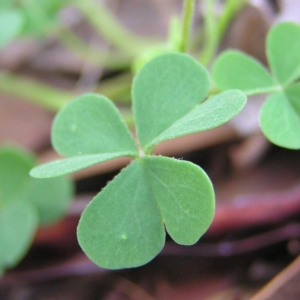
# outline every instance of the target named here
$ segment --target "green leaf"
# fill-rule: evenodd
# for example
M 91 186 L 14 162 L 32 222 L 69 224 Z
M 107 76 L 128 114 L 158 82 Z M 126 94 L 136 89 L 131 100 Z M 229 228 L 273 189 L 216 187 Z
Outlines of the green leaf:
M 269 73 L 260 62 L 249 56 L 240 52 L 236 51 L 226 51 L 221 54 L 216 60 L 213 67 L 212 72 L 212 76 L 215 83 L 218 88 L 222 90 L 235 89 L 239 89 L 248 95 L 262 93 L 271 89 L 276 89 L 276 85 L 273 80 Z
M 104 97 L 92 94 L 86 94 L 68 103 L 57 115 L 54 121 L 52 132 L 52 143 L 57 152 L 66 156 L 71 156 L 91 154 L 105 154 L 125 152 L 133 156 L 137 155 L 137 149 L 132 136 L 116 108 L 111 101 Z
M 27 0 L 25 1 L 19 1 L 22 3 L 18 3 L 19 7 L 23 11 L 25 19 L 25 25 L 23 29 L 23 33 L 37 36 L 41 36 L 49 35 L 49 31 L 53 30 L 53 27 L 57 26 L 60 20 L 59 21 L 58 15 L 61 8 L 72 1 L 66 0 Z
M 146 156 L 140 161 L 144 166 L 144 176 L 149 180 L 148 184 L 152 191 L 153 196 L 159 209 L 167 230 L 173 240 L 180 244 L 189 245 L 196 243 L 199 239 L 207 230 L 213 219 L 215 206 L 214 199 L 214 194 L 213 187 L 209 178 L 205 172 L 198 166 L 192 163 L 165 157 Z
M 214 195 L 211 182 L 201 168 L 189 162 L 163 157 L 146 156 L 136 160 L 128 166 L 96 196 L 83 212 L 77 231 L 79 243 L 91 260 L 102 267 L 110 269 L 116 269 L 140 266 L 152 260 L 163 248 L 165 237 L 164 223 L 171 236 L 176 242 L 187 245 L 194 244 L 207 229 L 212 220 L 214 212 Z
M 34 179 L 29 176 L 29 171 L 34 164 L 34 157 L 25 151 L 16 148 L 8 147 L 2 147 L 0 150 L 0 273 L 6 269 L 15 266 L 25 254 L 31 243 L 36 229 L 38 225 L 53 221 L 62 216 L 65 212 L 72 195 L 72 185 L 69 179 L 62 177 L 54 179 Z
M 5 205 L 0 205 L 0 271 L 15 266 L 23 257 L 26 253 L 31 243 L 37 226 L 38 220 L 37 213 L 31 205 L 23 202 L 16 201 Z
M 300 83 L 297 83 L 288 87 L 284 90 L 286 96 L 289 100 L 292 105 L 294 110 L 300 115 Z
M 68 4 L 72 3 L 72 1 L 70 0 L 31 0 L 31 1 L 35 6 L 40 5 L 40 8 L 41 6 L 43 10 L 47 12 L 47 15 L 55 15 L 60 12 L 58 11 Z
M 7 10 L 11 8 L 13 4 L 12 4 L 11 0 L 1 0 L 0 5 L 0 10 L 2 11 Z
M 110 160 L 115 158 L 128 156 L 132 156 L 132 152 L 128 151 L 129 152 L 121 152 L 100 154 L 84 155 L 68 158 L 51 162 L 38 166 L 34 168 L 30 171 L 30 176 L 38 178 L 49 178 L 63 175 L 71 173 L 88 167 L 96 164 Z
M 0 150 L 0 204 L 8 201 L 20 194 L 29 178 L 28 174 L 30 170 L 34 165 L 35 161 L 34 157 L 27 153 L 18 149 L 10 147 L 2 147 Z
M 69 205 L 73 192 L 73 185 L 70 179 L 66 177 L 57 177 L 59 178 L 43 179 L 38 179 L 30 178 L 30 179 L 23 193 L 19 197 L 20 201 L 30 203 L 34 206 L 37 211 L 39 218 L 39 224 L 47 224 L 56 221 L 60 218 L 64 216 Z
M 187 114 L 173 124 L 160 135 L 153 140 L 153 144 L 157 144 L 162 141 L 193 133 L 211 129 L 221 125 L 225 123 L 238 113 L 239 113 L 246 103 L 246 96 L 238 90 L 230 90 L 209 98 L 209 99 L 199 105 Z
M 300 84 L 299 84 L 287 89 L 283 92 L 272 94 L 265 102 L 261 110 L 260 117 L 260 122 L 262 131 L 271 142 L 282 147 L 293 149 L 300 149 Z
M 34 157 L 23 150 L 11 147 L 2 147 L 0 150 L 0 206 L 5 204 L 17 201 L 27 203 L 31 205 L 37 209 L 40 223 L 44 223 L 53 221 L 62 216 L 66 209 L 72 196 L 72 184 L 69 178 L 63 177 L 52 179 L 34 179 L 29 176 L 29 171 L 34 165 Z
M 294 23 L 287 22 L 283 23 L 280 23 L 272 28 L 268 34 L 267 39 L 267 54 L 271 69 L 276 79 L 283 85 L 287 85 L 295 80 L 300 77 L 300 26 Z
M 86 94 L 74 100 L 65 106 L 57 115 L 54 121 L 52 132 L 52 143 L 57 152 L 67 156 L 75 156 L 70 158 L 52 162 L 37 167 L 31 170 L 30 175 L 39 178 L 48 178 L 68 174 L 108 160 L 124 156 L 138 156 L 138 151 L 135 142 L 120 114 L 110 100 L 102 96 L 91 94 Z
M 100 266 L 109 269 L 115 269 L 133 267 L 142 265 L 148 262 L 162 250 L 165 239 L 165 232 L 162 223 L 162 218 L 157 207 L 147 180 L 143 174 L 143 168 L 140 160 L 136 160 L 120 172 L 91 202 L 84 211 L 79 222 L 77 233 L 78 240 L 80 245 L 90 259 Z
M 0 48 L 4 46 L 10 42 L 13 39 L 21 32 L 23 24 L 23 17 L 21 13 L 17 10 L 10 10 L 8 11 L 0 11 Z
M 207 72 L 199 63 L 188 55 L 176 53 L 170 53 L 161 55 L 153 59 L 144 65 L 136 76 L 132 86 L 133 109 L 135 117 L 138 137 L 141 145 L 146 153 L 153 145 L 153 140 L 172 125 L 172 124 L 192 110 L 195 106 L 205 99 L 209 88 L 209 80 Z

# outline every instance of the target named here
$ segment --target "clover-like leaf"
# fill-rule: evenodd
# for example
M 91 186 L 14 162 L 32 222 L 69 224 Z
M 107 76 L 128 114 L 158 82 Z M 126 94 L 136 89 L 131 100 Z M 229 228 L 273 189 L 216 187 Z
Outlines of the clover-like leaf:
M 142 151 L 138 151 L 133 138 L 117 110 L 109 100 L 102 96 L 85 95 L 68 104 L 60 111 L 55 119 L 52 132 L 52 142 L 56 150 L 69 158 L 47 164 L 33 169 L 30 173 L 37 177 L 52 177 L 78 170 L 96 163 L 122 156 L 130 156 L 136 159 L 108 184 L 91 202 L 84 211 L 79 222 L 77 234 L 80 245 L 92 261 L 104 268 L 115 269 L 140 266 L 152 260 L 164 246 L 166 231 L 178 244 L 189 245 L 194 244 L 204 233 L 212 221 L 214 213 L 214 191 L 210 180 L 203 170 L 192 163 L 159 156 L 149 156 L 154 146 L 162 141 L 184 135 L 213 128 L 226 122 L 241 110 L 245 104 L 247 98 L 241 91 L 231 90 L 206 99 L 209 86 L 209 80 L 207 72 L 196 60 L 184 54 L 176 53 L 168 53 L 156 57 L 144 65 L 136 76 L 132 87 L 133 111 L 135 117 L 138 141 Z
M 55 221 L 64 214 L 71 198 L 72 192 L 72 186 L 71 181 L 67 178 L 63 177 L 52 179 L 35 179 L 29 176 L 29 170 L 34 166 L 35 162 L 34 157 L 28 153 L 16 148 L 10 147 L 2 147 L 0 150 L 0 274 L 5 269 L 14 266 L 26 254 L 38 225 Z
M 7 10 L 11 8 L 12 8 L 12 4 L 11 0 L 2 0 L 0 3 L 0 10 L 5 11 L 3 10 Z
M 86 94 L 68 103 L 57 115 L 54 121 L 52 131 L 52 143 L 57 152 L 63 155 L 72 157 L 64 160 L 49 163 L 38 167 L 32 170 L 30 174 L 35 177 L 47 178 L 67 174 L 90 166 L 99 163 L 123 156 L 137 156 L 138 152 L 136 145 L 133 138 L 120 114 L 111 101 L 104 97 L 92 94 Z
M 300 83 L 296 83 L 296 84 L 290 86 L 284 89 L 284 92 L 286 96 L 289 100 L 293 107 L 293 108 L 298 114 L 300 117 Z
M 276 25 L 271 29 L 267 36 L 267 44 L 266 46 L 268 59 L 272 72 L 279 83 L 285 86 L 292 82 L 300 77 L 300 26 L 297 24 L 289 22 L 284 22 Z
M 11 147 L 2 147 L 0 150 L 0 205 L 16 201 L 25 203 L 36 208 L 39 219 L 39 223 L 44 223 L 53 222 L 64 214 L 69 203 L 73 192 L 73 186 L 69 178 L 63 177 L 52 179 L 35 179 L 29 176 L 29 172 L 35 164 L 35 158 L 30 154 L 17 148 Z
M 11 9 L 12 10 L 6 10 L 0 11 L 0 48 L 4 46 L 10 42 L 13 39 L 21 32 L 23 24 L 23 16 L 20 11 Z
M 24 23 L 23 34 L 39 36 L 43 36 L 49 32 L 49 27 L 53 26 L 55 22 L 57 23 L 60 10 L 67 4 L 71 2 L 70 0 L 31 0 L 29 1 L 15 1 L 17 6 L 21 9 L 24 15 L 25 21 Z
M 2 147 L 0 150 L 0 202 L 10 201 L 10 199 L 15 198 L 19 195 L 26 184 L 27 180 L 30 179 L 28 175 L 30 170 L 35 164 L 35 158 L 30 154 L 15 148 L 11 147 Z
M 134 82 L 133 89 L 133 108 L 136 120 L 137 132 L 140 142 L 146 153 L 155 145 L 162 141 L 178 137 L 184 135 L 209 129 L 216 127 L 228 121 L 242 109 L 246 102 L 246 98 L 244 94 L 237 90 L 224 93 L 210 98 L 204 102 L 203 101 L 207 93 L 209 85 L 207 74 L 204 68 L 192 58 L 186 55 L 177 53 L 169 53 L 158 57 L 154 59 L 149 63 L 144 65 Z
M 216 84 L 221 90 L 236 88 L 240 89 L 249 95 L 256 94 L 269 93 L 270 95 L 262 107 L 260 114 L 260 123 L 262 131 L 269 140 L 275 144 L 284 147 L 292 149 L 300 149 L 300 89 L 298 85 L 290 86 L 300 78 L 300 26 L 297 24 L 286 22 L 276 25 L 268 32 L 266 46 L 267 56 L 271 71 L 271 77 L 267 70 L 253 59 L 243 54 L 233 51 L 229 51 L 221 54 L 214 64 L 213 71 L 213 77 Z
M 15 266 L 23 257 L 26 253 L 31 243 L 38 224 L 38 216 L 33 206 L 21 201 L 17 201 L 3 205 L 0 204 L 0 273 L 6 269 Z
M 260 93 L 276 88 L 276 84 L 272 78 L 270 74 L 262 64 L 253 58 L 247 55 L 237 51 L 230 50 L 222 53 L 216 60 L 213 66 L 212 72 L 212 76 L 215 83 L 218 88 L 222 90 L 234 89 L 238 89 L 242 91 L 248 95 Z
M 141 161 L 144 165 L 144 170 L 145 174 L 149 179 L 149 185 L 155 198 L 167 230 L 170 235 L 177 243 L 185 245 L 191 245 L 197 242 L 202 235 L 206 232 L 213 219 L 215 206 L 213 186 L 207 174 L 198 166 L 190 162 L 172 159 L 173 158 L 161 157 L 147 156 Z
M 293 86 L 288 88 L 287 88 L 282 92 L 275 93 L 269 96 L 261 109 L 260 118 L 261 127 L 263 132 L 269 140 L 275 144 L 286 148 L 295 149 L 300 149 L 300 83 Z
M 246 103 L 246 96 L 238 90 L 230 90 L 211 97 L 199 105 L 173 124 L 161 134 L 153 140 L 153 144 L 156 144 L 165 140 L 214 128 L 223 124 L 229 120 L 238 113 L 239 113 Z
M 54 147 L 57 152 L 65 156 L 73 156 L 78 155 L 122 152 L 126 151 L 135 155 L 137 150 L 134 140 L 120 114 L 111 101 L 103 96 L 91 94 L 86 94 L 67 104 L 57 115 L 53 123 L 52 136 L 52 142 Z
M 188 113 L 198 104 L 204 100 L 207 95 L 209 87 L 209 80 L 207 71 L 195 60 L 191 57 L 184 54 L 174 53 L 169 53 L 158 56 L 144 65 L 136 76 L 133 85 L 132 90 L 133 110 L 136 122 L 137 134 L 140 144 L 147 153 L 154 144 L 154 139 L 161 134 L 178 120 Z
M 105 161 L 124 156 L 130 156 L 128 152 L 119 152 L 99 154 L 84 155 L 80 156 L 76 156 L 69 158 L 54 161 L 38 166 L 34 168 L 30 171 L 30 175 L 36 178 L 50 178 L 54 177 L 68 174 L 88 167 Z
M 276 25 L 268 32 L 266 46 L 267 57 L 271 69 L 272 77 L 269 73 L 258 61 L 244 54 L 237 51 L 224 51 L 216 60 L 213 67 L 212 73 L 214 81 L 221 90 L 236 88 L 241 90 L 249 95 L 267 92 L 278 89 L 278 85 L 286 86 L 300 77 L 300 25 L 289 22 L 284 22 Z
M 136 160 L 124 169 L 96 196 L 83 212 L 78 228 L 78 239 L 81 246 L 90 259 L 102 267 L 112 269 L 125 268 L 139 266 L 152 260 L 161 250 L 165 241 L 165 231 L 164 226 L 173 239 L 178 243 L 188 245 L 195 243 L 207 229 L 211 222 L 214 214 L 214 194 L 212 185 L 208 177 L 201 168 L 189 162 L 163 157 L 145 156 Z
M 18 200 L 29 203 L 33 205 L 37 211 L 39 218 L 39 224 L 45 224 L 52 223 L 56 221 L 60 218 L 64 216 L 70 203 L 71 197 L 73 193 L 73 185 L 70 179 L 66 177 L 58 177 L 60 178 L 41 179 L 29 178 L 28 182 L 24 188 L 23 192 L 19 195 Z

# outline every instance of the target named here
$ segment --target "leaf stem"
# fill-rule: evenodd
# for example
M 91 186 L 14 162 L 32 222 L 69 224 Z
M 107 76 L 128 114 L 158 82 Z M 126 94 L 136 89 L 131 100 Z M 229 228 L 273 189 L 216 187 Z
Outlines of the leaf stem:
M 37 104 L 42 107 L 49 110 L 56 112 L 65 105 L 68 101 L 74 97 L 74 94 L 64 90 L 52 87 L 52 86 L 44 84 L 35 80 L 13 75 L 8 73 L 0 72 L 0 92 L 15 96 L 21 99 L 25 99 L 29 102 Z
M 219 38 L 220 40 L 223 36 L 230 22 L 235 15 L 246 5 L 248 1 L 246 0 L 227 0 L 224 7 L 223 11 L 218 22 L 218 32 Z
M 190 34 L 192 21 L 194 10 L 194 8 L 195 0 L 185 0 L 184 3 L 183 17 L 182 24 L 182 28 L 181 41 L 179 47 L 179 51 L 182 52 L 186 52 L 188 47 Z
M 101 49 L 97 49 L 86 44 L 76 33 L 71 30 L 67 28 L 59 28 L 55 34 L 55 35 L 62 45 L 72 52 L 79 56 L 83 60 L 96 65 L 113 70 L 114 69 L 120 70 L 121 69 L 129 68 L 131 61 L 129 57 L 121 53 L 113 53 Z
M 208 66 L 211 60 L 214 55 L 218 45 L 219 39 L 218 29 L 217 25 L 217 21 L 214 14 L 214 4 L 215 0 L 205 0 L 204 17 L 204 33 L 205 43 L 203 48 L 200 54 L 200 61 L 204 66 Z
M 277 85 L 275 86 L 264 88 L 260 88 L 252 91 L 248 93 L 247 92 L 247 96 L 262 94 L 269 94 L 282 91 L 283 89 L 281 85 Z
M 219 19 L 215 16 L 214 11 L 214 6 L 215 0 L 205 0 L 204 23 L 204 27 L 205 43 L 200 55 L 199 61 L 205 66 L 208 66 L 211 62 L 214 56 L 228 26 L 233 17 L 244 7 L 247 2 L 246 0 L 227 0 L 223 9 L 223 11 Z
M 103 3 L 97 2 L 97 3 L 93 0 L 87 0 L 85 1 L 77 0 L 75 4 L 98 33 L 109 41 L 111 44 L 124 51 L 125 53 L 134 57 L 139 55 L 150 47 L 155 45 L 156 43 L 152 42 L 147 39 L 144 39 L 133 34 L 126 29 L 118 21 L 111 12 L 107 9 Z
M 247 92 L 243 91 L 242 92 L 246 94 L 244 95 L 250 96 L 264 94 L 269 94 L 282 91 L 283 89 L 283 87 L 279 85 L 275 85 L 273 86 L 262 88 L 253 89 L 253 90 Z M 209 92 L 209 96 L 212 96 L 220 93 L 225 90 L 222 90 L 220 89 L 215 86 L 212 86 Z

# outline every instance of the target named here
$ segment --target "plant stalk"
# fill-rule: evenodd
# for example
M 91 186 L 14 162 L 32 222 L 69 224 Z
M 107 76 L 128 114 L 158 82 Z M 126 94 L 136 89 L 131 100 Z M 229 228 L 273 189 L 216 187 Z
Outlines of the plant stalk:
M 237 13 L 246 5 L 248 1 L 246 0 L 227 0 L 224 7 L 222 14 L 218 22 L 218 34 L 220 40 L 223 36 L 230 22 Z
M 56 112 L 60 109 L 71 99 L 72 99 L 75 95 L 67 91 L 50 86 L 34 80 L 2 72 L 0 72 L 0 92 L 14 96 L 18 97 L 18 98 L 27 100 L 27 101 L 38 105 L 48 110 Z
M 204 27 L 205 43 L 203 48 L 200 54 L 199 60 L 203 65 L 208 66 L 211 62 L 218 49 L 220 42 L 223 37 L 226 30 L 230 22 L 237 13 L 244 7 L 247 2 L 246 0 L 226 0 L 224 8 L 222 14 L 219 19 L 215 16 L 214 11 L 214 6 L 215 0 L 205 0 L 204 23 Z
M 88 45 L 71 30 L 67 28 L 59 29 L 55 34 L 55 35 L 61 43 L 61 44 L 84 60 L 85 61 L 90 63 L 96 65 L 113 70 L 125 69 L 130 67 L 131 59 L 127 56 L 121 53 L 111 53 L 111 51 L 106 51 L 101 49 L 97 49 Z
M 74 4 L 77 6 L 97 32 L 113 45 L 123 51 L 128 55 L 135 57 L 139 55 L 148 49 L 156 44 L 135 35 L 125 29 L 123 25 L 121 25 L 111 12 L 105 7 L 105 5 L 99 2 L 96 3 L 94 0 L 89 0 L 83 1 L 79 0 Z
M 200 54 L 200 61 L 204 66 L 208 66 L 212 59 L 218 46 L 219 38 L 217 23 L 216 19 L 214 15 L 214 6 L 215 0 L 206 0 L 205 2 L 204 21 L 204 40 L 205 42 L 202 50 Z
M 184 3 L 183 17 L 182 24 L 182 28 L 181 41 L 179 47 L 179 51 L 182 52 L 187 52 L 189 41 L 191 28 L 193 15 L 194 11 L 195 0 L 185 0 Z

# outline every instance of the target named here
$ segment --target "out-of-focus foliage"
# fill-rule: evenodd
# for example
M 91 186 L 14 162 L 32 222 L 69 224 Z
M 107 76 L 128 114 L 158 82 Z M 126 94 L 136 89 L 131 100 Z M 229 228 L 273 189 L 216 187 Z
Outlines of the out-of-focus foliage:
M 0 150 L 0 273 L 2 273 L 8 268 L 15 266 L 22 258 L 26 253 L 33 239 L 36 230 L 38 226 L 54 222 L 64 215 L 67 208 L 73 192 L 72 182 L 67 177 L 60 177 L 52 179 L 35 179 L 29 176 L 29 171 L 35 164 L 35 158 L 30 154 L 19 149 L 10 147 L 2 147 Z

